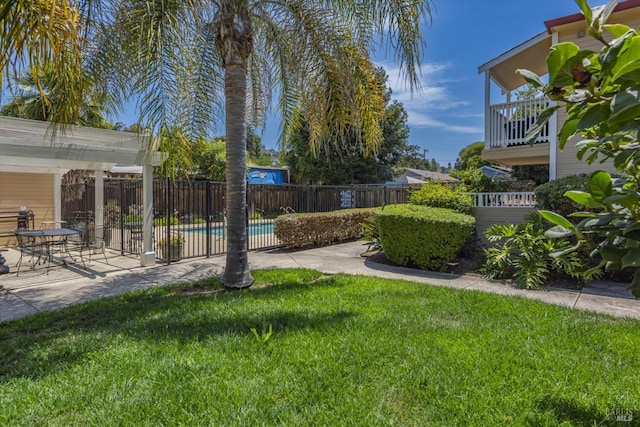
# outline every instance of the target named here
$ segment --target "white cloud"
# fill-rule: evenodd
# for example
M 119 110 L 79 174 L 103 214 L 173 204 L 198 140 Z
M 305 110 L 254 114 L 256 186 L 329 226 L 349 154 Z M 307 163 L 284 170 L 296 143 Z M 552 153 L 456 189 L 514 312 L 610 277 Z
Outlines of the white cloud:
M 448 85 L 460 81 L 451 78 L 451 72 L 452 64 L 447 62 L 423 64 L 419 78 L 420 90 L 412 93 L 398 66 L 385 62 L 377 64 L 384 68 L 389 77 L 388 82 L 393 91 L 392 98 L 402 103 L 408 114 L 408 123 L 410 127 L 446 129 L 451 132 L 468 134 L 473 133 L 482 133 L 483 129 L 478 127 L 461 125 L 460 118 L 478 116 L 460 110 L 471 105 L 469 101 L 462 99 L 457 99 L 452 93 Z

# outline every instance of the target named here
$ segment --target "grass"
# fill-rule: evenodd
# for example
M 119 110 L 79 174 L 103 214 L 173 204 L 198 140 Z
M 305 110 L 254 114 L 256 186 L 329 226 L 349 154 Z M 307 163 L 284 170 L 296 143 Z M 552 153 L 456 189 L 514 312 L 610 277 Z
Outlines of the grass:
M 343 275 L 325 276 L 310 270 L 268 270 L 253 272 L 257 284 L 250 290 L 234 292 L 210 291 L 221 286 L 215 278 L 197 284 L 148 289 L 0 324 L 0 425 L 96 426 L 117 425 L 330 425 L 429 425 L 436 426 L 527 425 L 616 425 L 609 415 L 616 410 L 631 411 L 636 420 L 640 417 L 640 333 L 640 322 L 562 308 L 527 299 L 419 285 L 411 282 Z

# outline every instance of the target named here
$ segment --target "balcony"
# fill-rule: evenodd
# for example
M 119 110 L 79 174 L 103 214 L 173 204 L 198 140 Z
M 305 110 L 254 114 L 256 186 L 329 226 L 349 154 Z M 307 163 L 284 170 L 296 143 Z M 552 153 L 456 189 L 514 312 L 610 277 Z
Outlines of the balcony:
M 532 146 L 525 142 L 525 137 L 528 130 L 543 110 L 554 104 L 547 97 L 490 105 L 487 112 L 485 136 L 485 148 L 482 154 L 483 159 L 511 166 L 533 164 L 549 164 L 550 143 L 555 143 L 556 133 L 556 122 L 555 115 L 546 125 Z

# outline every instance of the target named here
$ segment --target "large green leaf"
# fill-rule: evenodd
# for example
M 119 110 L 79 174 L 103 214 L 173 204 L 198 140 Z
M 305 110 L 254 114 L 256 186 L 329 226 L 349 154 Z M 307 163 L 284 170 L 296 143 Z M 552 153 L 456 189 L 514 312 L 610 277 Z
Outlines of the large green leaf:
M 623 24 L 615 23 L 617 24 L 607 24 L 603 26 L 605 30 L 609 32 L 614 38 L 618 38 L 622 37 L 625 33 L 632 29 L 631 28 Z
M 600 255 L 604 260 L 618 264 L 622 264 L 622 258 L 626 255 L 627 251 L 624 249 L 616 246 L 610 245 L 605 245 L 599 249 Z
M 587 185 L 590 193 L 596 201 L 601 202 L 608 197 L 611 196 L 613 191 L 611 175 L 607 172 L 603 171 L 595 171 L 590 177 Z
M 574 225 L 568 220 L 561 215 L 551 211 L 543 210 L 539 210 L 538 212 L 543 218 L 552 223 L 566 228 L 571 230 L 575 230 Z
M 633 267 L 640 267 L 640 248 L 625 248 L 626 254 L 622 258 L 622 268 Z
M 601 114 L 600 110 L 602 105 L 601 103 L 594 103 L 589 106 L 584 114 L 578 123 L 576 127 L 577 130 L 589 129 L 599 124 L 601 120 Z
M 612 69 L 612 74 L 611 81 L 616 82 L 620 77 L 631 75 L 635 80 L 640 74 L 640 36 L 636 35 L 627 39 L 626 39 Z
M 545 88 L 545 84 L 536 73 L 531 72 L 530 70 L 524 69 L 516 69 L 516 73 L 520 74 L 525 80 L 526 82 L 539 89 Z
M 602 208 L 605 206 L 600 203 L 589 193 L 581 191 L 573 190 L 565 192 L 564 196 L 569 198 L 579 204 L 586 207 L 591 208 Z
M 543 111 L 537 118 L 535 123 L 528 128 L 525 138 L 525 142 L 529 144 L 534 144 L 537 137 L 541 132 L 546 124 L 560 106 L 556 105 L 556 106 L 549 107 Z
M 574 232 L 572 230 L 562 226 L 557 225 L 545 231 L 544 235 L 548 238 L 553 239 L 557 239 L 562 238 L 569 237 L 574 235 Z
M 637 91 L 628 89 L 625 91 L 614 95 L 611 104 L 611 115 L 609 119 L 611 123 L 622 123 L 631 121 L 640 116 L 640 93 Z
M 568 139 L 575 135 L 577 126 L 580 120 L 579 116 L 578 118 L 571 118 L 566 121 L 563 125 L 560 131 L 559 138 L 559 149 L 563 149 Z
M 549 55 L 547 57 L 547 62 L 549 73 L 549 85 L 553 87 L 559 87 L 570 86 L 574 84 L 573 69 L 582 65 L 582 59 L 579 47 L 573 43 L 559 43 L 551 48 Z
M 575 0 L 585 17 L 588 26 L 589 24 L 590 26 L 592 19 L 592 10 L 590 6 L 588 4 L 586 0 Z

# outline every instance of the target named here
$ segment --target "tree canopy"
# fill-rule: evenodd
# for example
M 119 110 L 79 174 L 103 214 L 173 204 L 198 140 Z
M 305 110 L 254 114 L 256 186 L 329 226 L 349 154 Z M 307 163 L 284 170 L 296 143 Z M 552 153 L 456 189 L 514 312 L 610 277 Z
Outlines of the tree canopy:
M 355 128 L 362 136 L 366 153 L 380 148 L 383 137 L 381 126 L 384 114 L 384 94 L 376 84 L 376 69 L 369 56 L 371 49 L 381 42 L 390 45 L 410 88 L 416 89 L 424 44 L 421 26 L 431 17 L 431 0 L 390 1 L 386 0 L 357 1 L 172 0 L 131 1 L 127 0 L 15 0 L 0 8 L 0 85 L 7 74 L 24 66 L 34 71 L 52 69 L 58 83 L 46 94 L 37 72 L 33 73 L 36 86 L 45 99 L 58 99 L 50 115 L 53 123 L 70 123 L 83 95 L 83 85 L 88 76 L 118 101 L 136 100 L 141 126 L 150 128 L 164 149 L 188 151 L 193 138 L 211 136 L 224 121 L 227 155 L 226 175 L 227 189 L 226 206 L 228 219 L 227 262 L 222 281 L 229 290 L 246 287 L 252 284 L 247 255 L 246 180 L 246 131 L 248 126 L 262 127 L 274 93 L 279 97 L 274 103 L 282 118 L 282 141 L 302 127 L 301 117 L 295 111 L 304 111 L 309 133 L 309 143 L 317 150 L 336 129 L 340 137 L 347 137 Z

